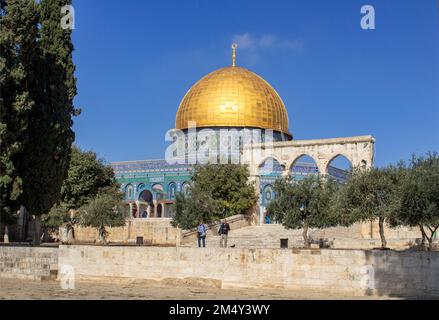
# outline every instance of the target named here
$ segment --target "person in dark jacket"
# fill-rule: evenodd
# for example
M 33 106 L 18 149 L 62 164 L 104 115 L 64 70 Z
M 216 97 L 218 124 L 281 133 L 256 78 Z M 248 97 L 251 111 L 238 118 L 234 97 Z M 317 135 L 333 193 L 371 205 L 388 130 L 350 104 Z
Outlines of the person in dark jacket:
M 227 248 L 228 232 L 230 231 L 230 227 L 226 219 L 224 219 L 219 228 L 218 233 L 220 236 L 220 247 L 225 248 Z
M 198 236 L 198 247 L 201 247 L 201 244 L 204 248 L 205 246 L 205 242 L 207 231 L 207 224 L 206 226 L 202 220 L 201 220 L 197 228 Z

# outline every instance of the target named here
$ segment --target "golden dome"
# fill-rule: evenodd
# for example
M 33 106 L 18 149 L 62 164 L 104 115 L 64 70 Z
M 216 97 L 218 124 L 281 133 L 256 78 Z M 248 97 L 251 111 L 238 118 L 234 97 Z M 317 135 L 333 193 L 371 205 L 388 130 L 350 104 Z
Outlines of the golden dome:
M 288 115 L 282 100 L 275 90 L 263 79 L 254 73 L 244 68 L 233 65 L 219 69 L 205 76 L 190 88 L 182 100 L 176 116 L 176 129 L 188 129 L 188 121 L 196 121 L 196 127 L 253 127 L 278 131 L 291 135 L 288 130 Z

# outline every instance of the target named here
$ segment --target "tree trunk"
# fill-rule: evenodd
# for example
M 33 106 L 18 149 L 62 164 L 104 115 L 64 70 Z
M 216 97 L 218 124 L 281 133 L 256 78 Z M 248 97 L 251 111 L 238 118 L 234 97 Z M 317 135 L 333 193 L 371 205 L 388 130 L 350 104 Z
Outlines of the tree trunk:
M 104 227 L 101 227 L 99 230 L 99 240 L 102 244 L 107 245 L 106 236 L 106 231 Z
M 74 231 L 73 226 L 69 225 L 67 228 L 67 242 L 68 244 L 72 244 L 74 241 Z
M 433 251 L 433 235 L 429 238 L 428 239 L 428 251 Z
M 430 241 L 425 231 L 423 226 L 421 225 L 420 224 L 420 228 L 422 235 L 422 249 L 427 249 L 429 248 L 425 246 L 425 241 L 427 240 L 429 244 L 430 242 Z
M 310 246 L 310 244 L 308 235 L 308 231 L 309 225 L 308 227 L 308 222 L 304 222 L 303 229 L 303 236 L 305 248 L 309 248 Z
M 381 248 L 383 249 L 387 248 L 387 242 L 384 233 L 384 220 L 386 220 L 382 217 L 380 217 L 379 220 L 379 230 L 381 241 Z
M 8 227 L 9 226 L 5 225 L 4 232 L 4 243 L 9 243 L 9 234 Z
M 428 244 L 428 251 L 433 251 L 433 243 L 435 239 L 435 235 L 437 230 L 439 227 L 439 226 L 434 227 L 430 227 L 430 225 L 428 228 L 430 232 L 430 237 L 427 236 Z
M 39 246 L 41 243 L 41 223 L 40 216 L 34 216 L 34 218 L 32 221 L 32 222 L 34 225 L 34 231 L 32 241 L 32 245 L 37 246 Z

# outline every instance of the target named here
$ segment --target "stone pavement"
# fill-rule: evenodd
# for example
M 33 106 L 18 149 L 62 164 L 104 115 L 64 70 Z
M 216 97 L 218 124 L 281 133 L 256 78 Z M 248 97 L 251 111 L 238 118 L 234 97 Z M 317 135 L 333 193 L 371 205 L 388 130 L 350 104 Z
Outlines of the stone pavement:
M 11 279 L 0 279 L 0 300 L 5 299 L 12 299 L 59 300 L 66 299 L 79 300 L 100 299 L 111 300 L 115 299 L 130 300 L 146 299 L 149 300 L 170 300 L 174 299 L 183 300 L 234 300 L 238 299 L 247 300 L 259 299 L 274 300 L 280 299 L 293 300 L 304 299 L 302 300 L 314 299 L 325 300 L 338 299 L 390 299 L 387 297 L 356 297 L 340 294 L 334 294 L 326 292 L 307 291 L 297 291 L 274 289 L 263 290 L 251 289 L 227 289 L 159 286 L 140 284 L 117 284 L 106 282 L 76 282 L 74 290 L 62 290 L 58 281 L 35 281 Z

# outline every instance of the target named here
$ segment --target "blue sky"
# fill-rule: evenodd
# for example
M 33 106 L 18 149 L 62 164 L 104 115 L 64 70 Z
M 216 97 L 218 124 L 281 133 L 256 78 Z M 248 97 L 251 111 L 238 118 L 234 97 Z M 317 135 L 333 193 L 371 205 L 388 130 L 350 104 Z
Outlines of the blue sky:
M 74 0 L 75 16 L 75 29 L 73 35 L 78 93 L 74 103 L 84 111 L 75 120 L 76 144 L 83 148 L 93 150 L 108 161 L 114 161 L 163 158 L 166 147 L 165 132 L 175 126 L 175 114 L 182 98 L 191 85 L 211 71 L 231 64 L 230 46 L 233 40 L 238 40 L 237 64 L 260 74 L 277 90 L 286 105 L 290 121 L 290 130 L 296 139 L 328 138 L 372 134 L 376 139 L 376 165 L 381 166 L 409 158 L 413 152 L 420 154 L 432 150 L 439 151 L 439 33 L 438 0 L 337 1 L 217 0 L 143 1 Z M 364 30 L 360 28 L 361 7 L 366 4 L 374 5 L 376 17 L 376 30 Z

